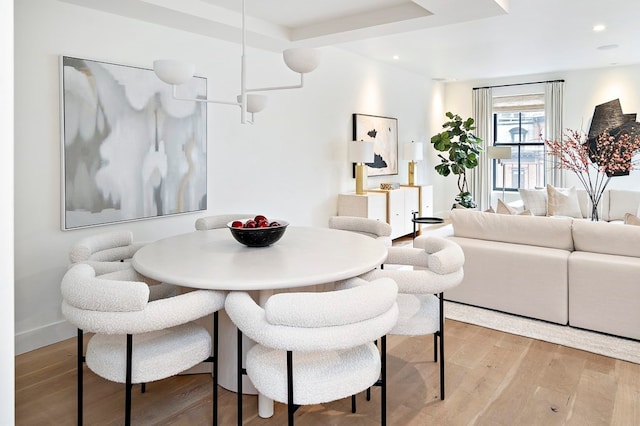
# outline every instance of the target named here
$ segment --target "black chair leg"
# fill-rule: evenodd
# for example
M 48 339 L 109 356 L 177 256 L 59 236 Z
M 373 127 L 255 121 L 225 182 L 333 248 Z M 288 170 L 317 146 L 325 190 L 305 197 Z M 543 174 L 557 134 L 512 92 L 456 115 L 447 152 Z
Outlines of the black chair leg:
M 126 392 L 125 401 L 125 426 L 130 426 L 131 422 L 131 415 L 132 381 L 132 335 L 127 333 L 126 337 L 127 341 L 126 354 L 126 385 L 125 394 Z
M 287 401 L 288 417 L 288 426 L 294 426 L 294 416 L 295 408 L 294 403 L 293 388 L 292 355 L 292 351 L 287 351 L 287 389 L 288 397 Z
M 351 398 L 351 406 L 352 404 L 351 411 L 352 413 L 356 413 L 356 395 L 352 395 Z
M 439 332 L 437 332 L 433 334 L 434 362 L 438 362 L 438 336 Z
M 237 418 L 238 416 L 237 422 L 238 426 L 241 426 L 243 422 L 242 403 L 242 378 L 243 374 L 242 359 L 242 333 L 239 328 L 237 331 Z
M 445 399 L 445 370 L 444 347 L 444 305 L 443 292 L 439 293 L 440 324 L 439 337 L 440 361 L 440 399 L 443 400 Z
M 381 425 L 384 426 L 386 425 L 386 335 L 381 337 Z
M 213 362 L 212 366 L 213 384 L 213 402 L 212 400 L 213 408 L 213 424 L 216 425 L 218 424 L 218 403 L 217 405 L 218 397 L 218 353 L 219 349 L 218 342 L 218 323 L 219 319 L 218 316 L 219 312 L 217 310 L 213 315 Z
M 77 328 L 77 397 L 77 422 L 79 426 L 83 425 L 83 366 L 84 362 L 83 347 L 83 330 Z

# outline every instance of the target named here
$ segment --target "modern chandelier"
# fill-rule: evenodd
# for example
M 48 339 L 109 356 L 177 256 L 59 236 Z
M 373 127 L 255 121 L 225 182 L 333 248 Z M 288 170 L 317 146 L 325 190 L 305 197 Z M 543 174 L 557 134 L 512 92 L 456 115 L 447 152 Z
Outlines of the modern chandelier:
M 319 62 L 319 53 L 313 48 L 291 48 L 283 51 L 283 58 L 286 65 L 293 71 L 300 74 L 300 83 L 296 85 L 258 88 L 246 88 L 246 53 L 245 0 L 242 0 L 242 30 L 241 81 L 240 94 L 235 101 L 228 101 L 194 98 L 186 98 L 177 96 L 177 86 L 186 83 L 193 77 L 195 70 L 195 64 L 169 59 L 155 60 L 153 66 L 154 72 L 163 82 L 172 85 L 172 97 L 178 100 L 203 102 L 239 106 L 241 110 L 241 124 L 253 124 L 253 114 L 262 111 L 267 105 L 267 96 L 254 93 L 268 91 L 302 88 L 304 84 L 304 74 L 315 70 Z M 247 119 L 247 113 L 251 113 L 251 120 Z

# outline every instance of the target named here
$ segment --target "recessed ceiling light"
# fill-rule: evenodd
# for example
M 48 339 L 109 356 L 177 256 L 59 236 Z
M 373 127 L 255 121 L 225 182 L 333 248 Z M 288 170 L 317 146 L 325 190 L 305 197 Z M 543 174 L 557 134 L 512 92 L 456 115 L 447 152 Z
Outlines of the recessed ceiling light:
M 606 26 L 602 24 L 598 24 L 593 26 L 593 31 L 596 32 L 600 32 L 605 30 L 606 28 Z
M 393 58 L 395 60 L 399 60 L 399 56 L 398 55 L 394 55 Z
M 602 45 L 597 47 L 598 50 L 612 50 L 617 48 L 620 46 L 617 44 L 611 44 L 607 45 Z

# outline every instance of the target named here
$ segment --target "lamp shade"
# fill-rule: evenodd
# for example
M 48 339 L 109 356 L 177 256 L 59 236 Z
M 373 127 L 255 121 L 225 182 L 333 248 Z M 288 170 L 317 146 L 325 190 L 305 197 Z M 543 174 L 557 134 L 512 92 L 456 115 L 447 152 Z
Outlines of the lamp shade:
M 405 143 L 403 147 L 403 160 L 414 161 L 421 161 L 423 158 L 423 143 Z
M 488 149 L 488 154 L 490 158 L 495 159 L 511 159 L 512 155 L 511 154 L 511 146 L 489 146 Z
M 348 147 L 348 157 L 349 161 L 356 163 L 370 163 L 374 161 L 374 142 L 356 141 L 350 141 Z
M 175 60 L 168 60 L 155 60 L 153 64 L 153 69 L 158 78 L 167 84 L 176 85 L 184 84 L 191 78 L 192 78 L 195 72 L 195 65 L 193 64 Z
M 268 98 L 264 95 L 256 94 L 247 94 L 246 96 L 247 102 L 246 111 L 250 113 L 256 113 L 262 111 L 266 107 Z M 238 95 L 237 98 L 238 103 L 240 103 L 242 98 L 241 95 Z
M 283 51 L 283 59 L 288 67 L 295 72 L 300 73 L 309 73 L 316 69 L 319 63 L 319 54 L 315 49 L 309 48 L 291 48 Z

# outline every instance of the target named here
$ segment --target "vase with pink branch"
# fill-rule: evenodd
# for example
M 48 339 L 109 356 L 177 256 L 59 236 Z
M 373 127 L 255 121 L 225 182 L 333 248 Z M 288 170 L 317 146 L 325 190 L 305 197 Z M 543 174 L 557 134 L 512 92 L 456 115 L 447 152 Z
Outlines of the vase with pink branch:
M 626 175 L 640 163 L 635 157 L 640 147 L 640 136 L 624 133 L 613 136 L 607 130 L 594 139 L 589 140 L 584 132 L 567 129 L 563 141 L 545 141 L 548 154 L 556 159 L 556 166 L 573 172 L 585 188 L 591 204 L 591 219 L 595 221 L 599 219 L 598 207 L 604 192 L 612 177 Z

